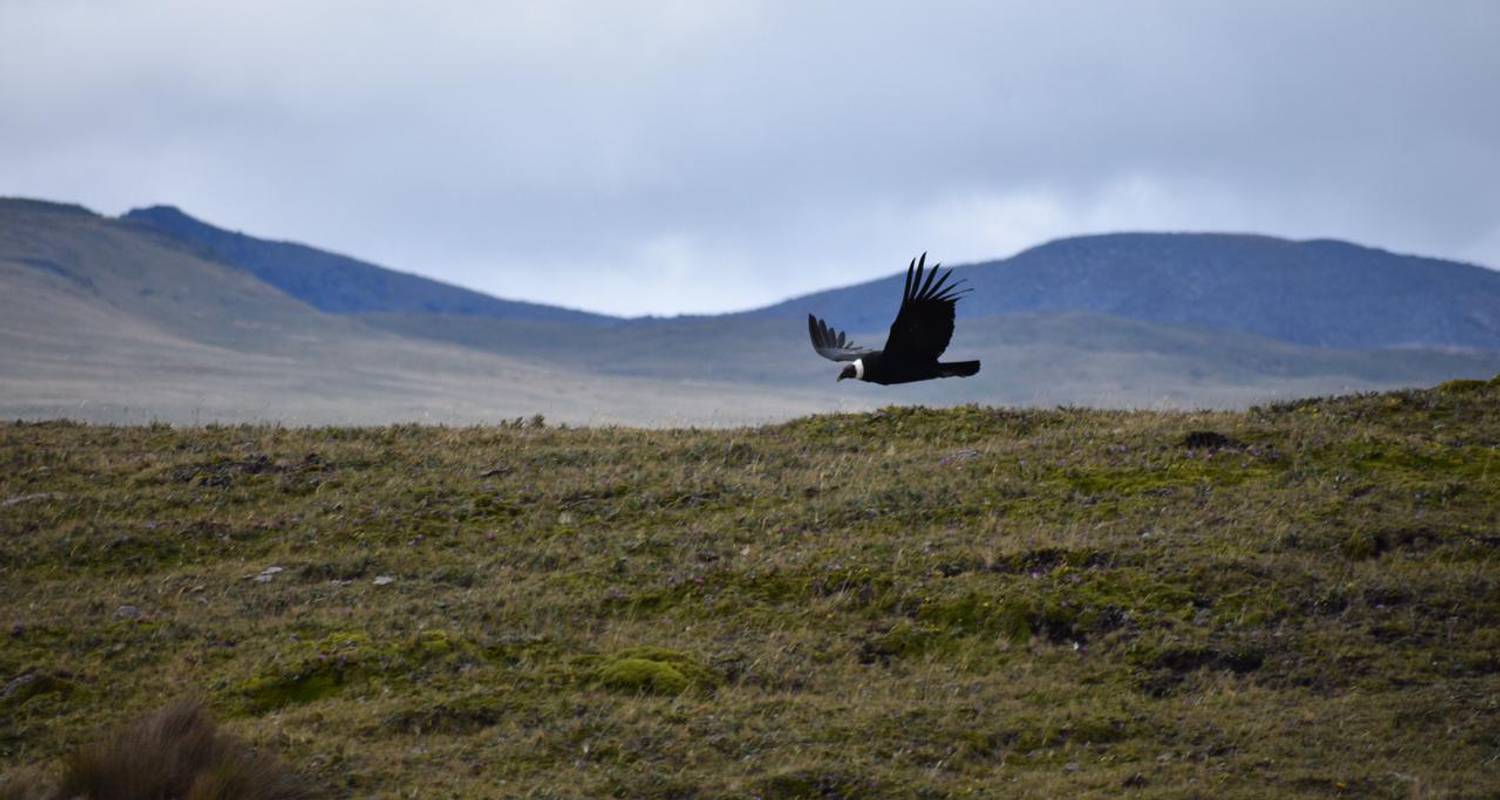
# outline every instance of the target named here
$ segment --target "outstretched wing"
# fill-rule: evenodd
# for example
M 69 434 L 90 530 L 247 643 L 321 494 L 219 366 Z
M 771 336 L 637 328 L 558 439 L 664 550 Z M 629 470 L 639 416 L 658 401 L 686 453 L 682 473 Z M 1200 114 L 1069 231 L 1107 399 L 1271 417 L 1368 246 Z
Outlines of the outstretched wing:
M 955 304 L 960 297 L 971 289 L 957 289 L 963 281 L 948 283 L 952 271 L 941 272 L 937 264 L 929 270 L 925 269 L 925 252 L 919 260 L 914 259 L 909 266 L 901 307 L 890 329 L 884 350 L 887 358 L 896 357 L 918 363 L 935 362 L 949 344 L 954 328 Z
M 836 361 L 853 361 L 874 351 L 856 346 L 847 337 L 845 333 L 837 331 L 809 313 L 808 320 L 809 332 L 814 350 L 825 358 Z

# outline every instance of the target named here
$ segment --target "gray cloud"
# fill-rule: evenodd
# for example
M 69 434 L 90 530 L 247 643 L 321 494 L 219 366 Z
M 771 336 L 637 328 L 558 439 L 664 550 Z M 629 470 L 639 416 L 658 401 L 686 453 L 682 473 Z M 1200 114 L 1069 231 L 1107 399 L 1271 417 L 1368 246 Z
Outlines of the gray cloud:
M 1256 231 L 1297 237 L 1328 236 L 1500 266 L 1500 56 L 1500 6 L 1493 2 L 1081 3 L 549 3 L 193 2 L 0 0 L 0 192 L 80 201 L 111 214 L 151 202 L 171 202 L 212 221 L 267 236 L 296 239 L 511 297 L 626 313 L 728 310 L 890 272 L 924 248 L 949 263 L 998 257 L 1054 236 L 1119 229 Z

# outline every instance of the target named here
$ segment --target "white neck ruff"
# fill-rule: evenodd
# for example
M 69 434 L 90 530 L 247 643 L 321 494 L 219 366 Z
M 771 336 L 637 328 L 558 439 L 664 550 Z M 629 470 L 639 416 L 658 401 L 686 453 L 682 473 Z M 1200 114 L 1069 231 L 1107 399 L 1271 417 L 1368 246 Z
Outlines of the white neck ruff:
M 858 358 L 854 360 L 853 364 L 856 370 L 855 379 L 862 380 L 864 375 L 864 367 L 862 358 Z

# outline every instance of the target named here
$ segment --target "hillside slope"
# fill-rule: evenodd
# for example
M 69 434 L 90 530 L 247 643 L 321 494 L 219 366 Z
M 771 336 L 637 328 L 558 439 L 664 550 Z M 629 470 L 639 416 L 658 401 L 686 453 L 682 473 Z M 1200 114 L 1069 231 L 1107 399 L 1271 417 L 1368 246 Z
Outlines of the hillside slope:
M 1081 311 L 1138 320 L 1248 333 L 1307 346 L 1349 349 L 1413 347 L 1500 349 L 1500 273 L 1472 265 L 1394 253 L 1332 240 L 1292 241 L 1264 236 L 1216 234 L 1123 233 L 1062 239 L 1030 249 L 1008 259 L 958 267 L 956 276 L 967 279 L 975 290 L 960 306 L 961 318 L 1027 312 Z M 842 328 L 873 330 L 889 324 L 901 295 L 901 274 L 875 281 L 796 298 L 748 314 L 757 317 L 799 318 L 814 312 Z
M 117 221 L 77 207 L 37 201 L 0 200 L 0 415 L 29 419 L 64 416 L 100 422 L 280 421 L 298 424 L 416 421 L 479 422 L 541 413 L 557 421 L 659 425 L 756 423 L 819 411 L 868 409 L 891 403 L 1180 408 L 1235 408 L 1290 397 L 1421 385 L 1500 372 L 1500 350 L 1411 349 L 1359 350 L 1311 347 L 1233 330 L 1127 318 L 1137 306 L 1110 306 L 1124 316 L 1072 311 L 970 314 L 1028 297 L 1066 306 L 1050 289 L 989 285 L 965 299 L 950 356 L 984 361 L 976 378 L 887 387 L 833 381 L 836 370 L 807 347 L 804 313 L 824 314 L 869 346 L 880 346 L 899 292 L 889 280 L 789 303 L 763 313 L 691 318 L 622 320 L 499 300 L 300 245 L 270 242 L 214 228 L 164 206 L 132 213 Z M 979 285 L 1015 269 L 993 265 L 961 268 Z M 1162 267 L 1137 293 L 1140 301 L 1177 268 Z M 1167 237 L 1219 251 L 1216 241 Z
M 0 200 L 0 416 L 12 419 L 69 418 L 111 423 L 276 421 L 294 424 L 363 424 L 411 421 L 474 423 L 538 414 L 570 423 L 681 424 L 735 424 L 839 408 L 838 401 L 812 394 L 728 384 L 713 379 L 652 380 L 595 375 L 378 331 L 353 318 L 321 313 L 247 273 L 196 256 L 127 225 L 70 205 Z
M 75 206 L 4 200 L 0 202 L 0 278 L 7 312 L 2 323 L 10 334 L 46 337 L 57 345 L 75 336 L 110 337 L 110 326 L 76 328 L 57 316 L 81 305 L 90 307 L 94 313 L 131 321 L 125 326 L 149 325 L 161 333 L 208 345 L 244 349 L 286 347 L 290 338 L 309 340 L 358 330 L 360 326 L 346 319 L 312 313 L 310 308 L 256 278 L 201 259 L 173 247 L 159 245 L 116 222 Z
M 335 797 L 930 798 L 996 797 L 1493 797 L 1500 794 L 1500 458 L 1500 381 L 1210 414 L 968 408 L 811 417 L 768 428 L 717 432 L 526 428 L 106 428 L 60 424 L 0 424 L 0 607 L 9 630 L 0 653 L 0 771 L 54 759 L 107 724 L 189 691 L 203 694 L 231 730 L 281 755 Z

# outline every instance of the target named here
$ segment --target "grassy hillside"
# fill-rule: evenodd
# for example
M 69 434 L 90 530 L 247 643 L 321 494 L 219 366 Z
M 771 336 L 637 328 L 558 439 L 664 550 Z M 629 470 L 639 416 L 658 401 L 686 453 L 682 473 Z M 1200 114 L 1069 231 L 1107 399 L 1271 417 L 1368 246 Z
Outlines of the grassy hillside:
M 1500 784 L 1500 383 L 1461 382 L 1429 390 L 1301 402 L 1237 413 L 901 408 L 731 431 L 494 428 L 95 427 L 55 423 L 0 425 L 0 695 L 0 766 L 45 764 L 109 723 L 196 691 L 234 732 L 277 752 L 337 797 L 488 796 L 699 798 L 922 797 L 1496 797 Z
M 668 381 L 597 375 L 380 331 L 351 318 L 322 313 L 240 270 L 196 256 L 159 237 L 74 206 L 0 199 L 0 419 L 72 418 L 109 423 L 259 421 L 311 424 L 416 421 L 478 423 L 539 413 L 572 423 L 720 424 L 770 420 L 839 407 L 826 395 L 725 383 L 714 376 Z
M 0 310 L 0 332 L 20 337 L 34 337 L 38 342 L 19 346 L 30 353 L 60 349 L 70 356 L 95 343 L 90 339 L 129 338 L 148 327 L 158 336 L 232 350 L 291 351 L 307 341 L 345 336 L 361 328 L 347 319 L 312 313 L 309 307 L 248 274 L 197 257 L 143 235 L 123 225 L 74 206 L 0 199 Z M 98 325 L 76 318 L 91 316 Z

